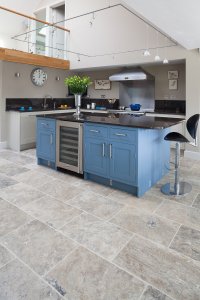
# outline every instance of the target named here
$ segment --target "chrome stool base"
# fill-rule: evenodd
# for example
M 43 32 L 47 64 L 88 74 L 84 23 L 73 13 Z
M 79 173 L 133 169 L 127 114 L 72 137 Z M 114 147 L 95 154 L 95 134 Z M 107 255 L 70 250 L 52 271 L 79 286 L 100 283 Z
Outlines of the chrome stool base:
M 179 182 L 176 187 L 174 184 L 167 183 L 161 187 L 161 192 L 166 195 L 178 196 L 185 195 L 191 192 L 193 186 L 186 182 Z

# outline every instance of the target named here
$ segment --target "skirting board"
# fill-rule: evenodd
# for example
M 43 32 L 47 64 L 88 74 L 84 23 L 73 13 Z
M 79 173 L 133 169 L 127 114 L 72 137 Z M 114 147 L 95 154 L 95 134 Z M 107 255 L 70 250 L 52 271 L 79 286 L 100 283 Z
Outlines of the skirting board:
M 5 140 L 4 142 L 0 142 L 0 151 L 2 149 L 6 149 L 7 147 L 7 142 Z
M 200 152 L 197 152 L 185 150 L 184 153 L 184 157 L 187 158 L 196 160 L 200 160 Z

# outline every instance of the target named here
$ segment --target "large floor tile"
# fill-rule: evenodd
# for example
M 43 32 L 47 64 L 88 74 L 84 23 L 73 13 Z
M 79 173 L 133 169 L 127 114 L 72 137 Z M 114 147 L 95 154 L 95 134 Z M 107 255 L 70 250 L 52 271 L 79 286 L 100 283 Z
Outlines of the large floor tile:
M 114 190 L 112 188 L 105 186 L 101 184 L 98 184 L 89 180 L 81 180 L 83 181 L 78 181 L 80 182 L 73 184 L 76 186 L 78 186 L 84 188 L 85 190 L 89 190 L 95 193 L 105 197 L 110 195 Z
M 17 181 L 2 174 L 0 174 L 0 189 L 6 188 L 6 187 L 14 185 L 18 182 Z
M 113 191 L 108 197 L 113 200 L 123 204 L 129 205 L 132 207 L 144 209 L 150 212 L 153 212 L 161 203 L 163 199 L 160 197 L 159 197 L 154 193 L 151 192 L 153 191 L 148 191 L 143 197 L 139 198 L 133 195 L 123 192 L 116 190 L 117 191 Z
M 149 241 L 135 236 L 121 252 L 114 261 L 118 265 L 124 269 L 136 275 L 173 298 L 177 300 L 190 299 L 195 300 L 199 300 L 200 290 L 199 280 L 200 276 L 200 267 L 190 259 L 183 257 L 171 250 L 162 246 L 157 245 Z
M 40 222 L 35 220 L 30 223 L 25 225 L 21 227 L 17 230 L 2 239 L 2 244 L 12 251 L 22 260 L 27 264 L 34 270 L 39 274 L 42 275 L 54 266 L 68 254 L 76 246 L 75 242 L 68 239 L 59 233 Z
M 199 193 L 194 201 L 193 205 L 192 206 L 197 208 L 200 209 L 200 195 Z
M 108 259 L 113 259 L 117 255 L 120 250 L 128 241 L 131 238 L 132 234 L 114 225 L 107 222 L 102 221 L 93 216 L 84 213 L 63 227 L 61 230 L 65 235 L 85 246 L 100 255 Z
M 7 162 L 7 163 L 2 164 L 1 162 L 0 167 L 0 173 L 3 174 L 7 175 L 8 176 L 13 176 L 24 173 L 28 171 L 29 171 L 29 169 L 25 167 L 12 163 Z
M 0 268 L 9 262 L 14 259 L 14 256 L 5 248 L 1 245 L 0 246 Z
M 36 156 L 36 148 L 31 148 L 33 149 L 24 150 L 20 153 L 23 155 L 24 155 L 35 158 Z
M 169 200 L 165 200 L 155 213 L 159 215 L 167 218 L 184 225 L 198 229 L 200 229 L 200 209 L 199 209 L 195 207 L 191 207 L 176 203 Z
M 65 183 L 63 180 L 55 179 L 50 183 L 52 184 L 47 183 L 39 187 L 40 190 L 51 196 L 66 202 L 78 195 L 81 194 L 84 190 L 78 187 L 75 187 L 68 183 L 67 178 Z M 50 178 L 52 178 L 51 176 Z
M 14 176 L 14 177 L 17 181 L 22 182 L 35 188 L 37 188 L 46 183 L 48 183 L 50 185 L 52 184 L 53 180 L 52 178 L 46 175 L 41 172 L 38 172 L 34 170 L 31 170 L 25 173 Z M 44 191 L 45 193 L 45 190 Z
M 133 202 L 131 206 L 138 208 L 140 208 L 148 211 L 151 212 L 155 211 L 156 208 L 162 203 L 163 199 L 163 197 L 159 195 L 152 190 L 148 191 L 143 197 L 139 198 L 138 198 Z
M 47 174 L 49 176 L 53 177 L 54 179 L 58 179 L 64 181 L 66 183 L 74 185 L 78 187 L 79 184 L 80 186 L 82 181 L 83 183 L 84 179 L 83 178 L 79 176 L 76 173 L 72 174 L 68 174 L 67 172 L 63 172 L 66 170 L 61 171 L 61 170 L 58 171 L 47 167 L 41 166 L 37 166 L 37 169 L 43 173 Z
M 41 192 L 23 183 L 18 183 L 16 184 L 0 190 L 0 197 L 14 204 L 19 207 L 21 207 L 31 202 L 44 196 L 45 195 Z
M 7 151 L 2 151 L 0 154 L 1 158 L 3 158 L 11 162 L 19 164 L 25 166 L 23 165 L 34 163 L 35 161 L 36 160 L 32 158 L 24 155 L 20 153 L 18 153 L 11 151 L 5 150 Z
M 172 221 L 149 213 L 143 209 L 139 209 L 135 207 L 126 207 L 120 211 L 114 218 L 110 220 L 110 222 L 120 226 L 128 230 L 136 233 L 154 241 L 162 244 L 168 246 L 174 236 L 180 225 Z
M 140 300 L 172 300 L 172 299 L 164 294 L 158 290 L 150 286 L 149 285 L 143 294 Z
M 113 214 L 117 213 L 122 207 L 123 209 L 123 205 L 114 201 L 110 199 L 89 191 L 85 191 L 73 199 L 68 202 L 69 204 L 85 211 L 103 219 L 107 219 L 111 218 Z
M 200 231 L 193 229 L 190 228 L 185 226 L 181 226 L 170 247 L 178 252 L 183 253 L 183 254 L 192 258 L 200 262 Z
M 0 271 L 0 299 L 3 300 L 60 300 L 62 299 L 60 295 L 47 284 L 41 280 L 29 269 L 17 260 L 15 260 L 4 266 Z
M 7 234 L 13 230 L 26 223 L 32 220 L 33 219 L 24 212 L 0 198 L 0 237 Z
M 189 194 L 178 196 L 170 196 L 163 194 L 159 189 L 157 192 L 158 197 L 162 198 L 166 200 L 171 200 L 171 201 L 186 205 L 191 206 L 194 200 L 197 196 L 198 192 L 194 187 L 191 192 Z
M 74 218 L 82 213 L 83 212 L 78 209 L 74 208 L 68 205 L 49 196 L 44 196 L 44 197 L 39 199 L 39 200 L 32 202 L 25 206 L 23 206 L 23 210 L 40 220 L 47 223 L 50 226 L 58 229 L 63 226 Z
M 47 281 L 65 296 L 66 299 L 75 300 L 114 300 L 118 299 L 122 300 L 138 300 L 144 288 L 144 284 L 137 279 L 107 262 L 99 257 L 80 247 L 69 256 L 46 276 Z

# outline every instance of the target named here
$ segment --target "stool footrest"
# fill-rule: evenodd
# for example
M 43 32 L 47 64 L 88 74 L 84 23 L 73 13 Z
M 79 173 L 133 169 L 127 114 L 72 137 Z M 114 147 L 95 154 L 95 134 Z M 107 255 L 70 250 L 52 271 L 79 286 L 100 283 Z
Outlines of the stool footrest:
M 170 183 L 167 183 L 161 187 L 161 192 L 166 195 L 178 196 L 185 195 L 191 192 L 192 188 L 192 185 L 186 182 L 180 182 L 177 184 L 177 188 L 174 184 Z

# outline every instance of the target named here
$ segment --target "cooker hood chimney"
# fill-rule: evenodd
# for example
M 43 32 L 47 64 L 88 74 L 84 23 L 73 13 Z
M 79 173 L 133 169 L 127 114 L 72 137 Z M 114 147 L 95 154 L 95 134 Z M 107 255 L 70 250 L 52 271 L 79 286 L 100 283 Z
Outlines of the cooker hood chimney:
M 129 81 L 146 80 L 154 80 L 154 76 L 144 70 L 140 67 L 136 67 L 138 68 L 128 69 L 126 69 L 119 73 L 111 75 L 109 78 L 110 81 Z

